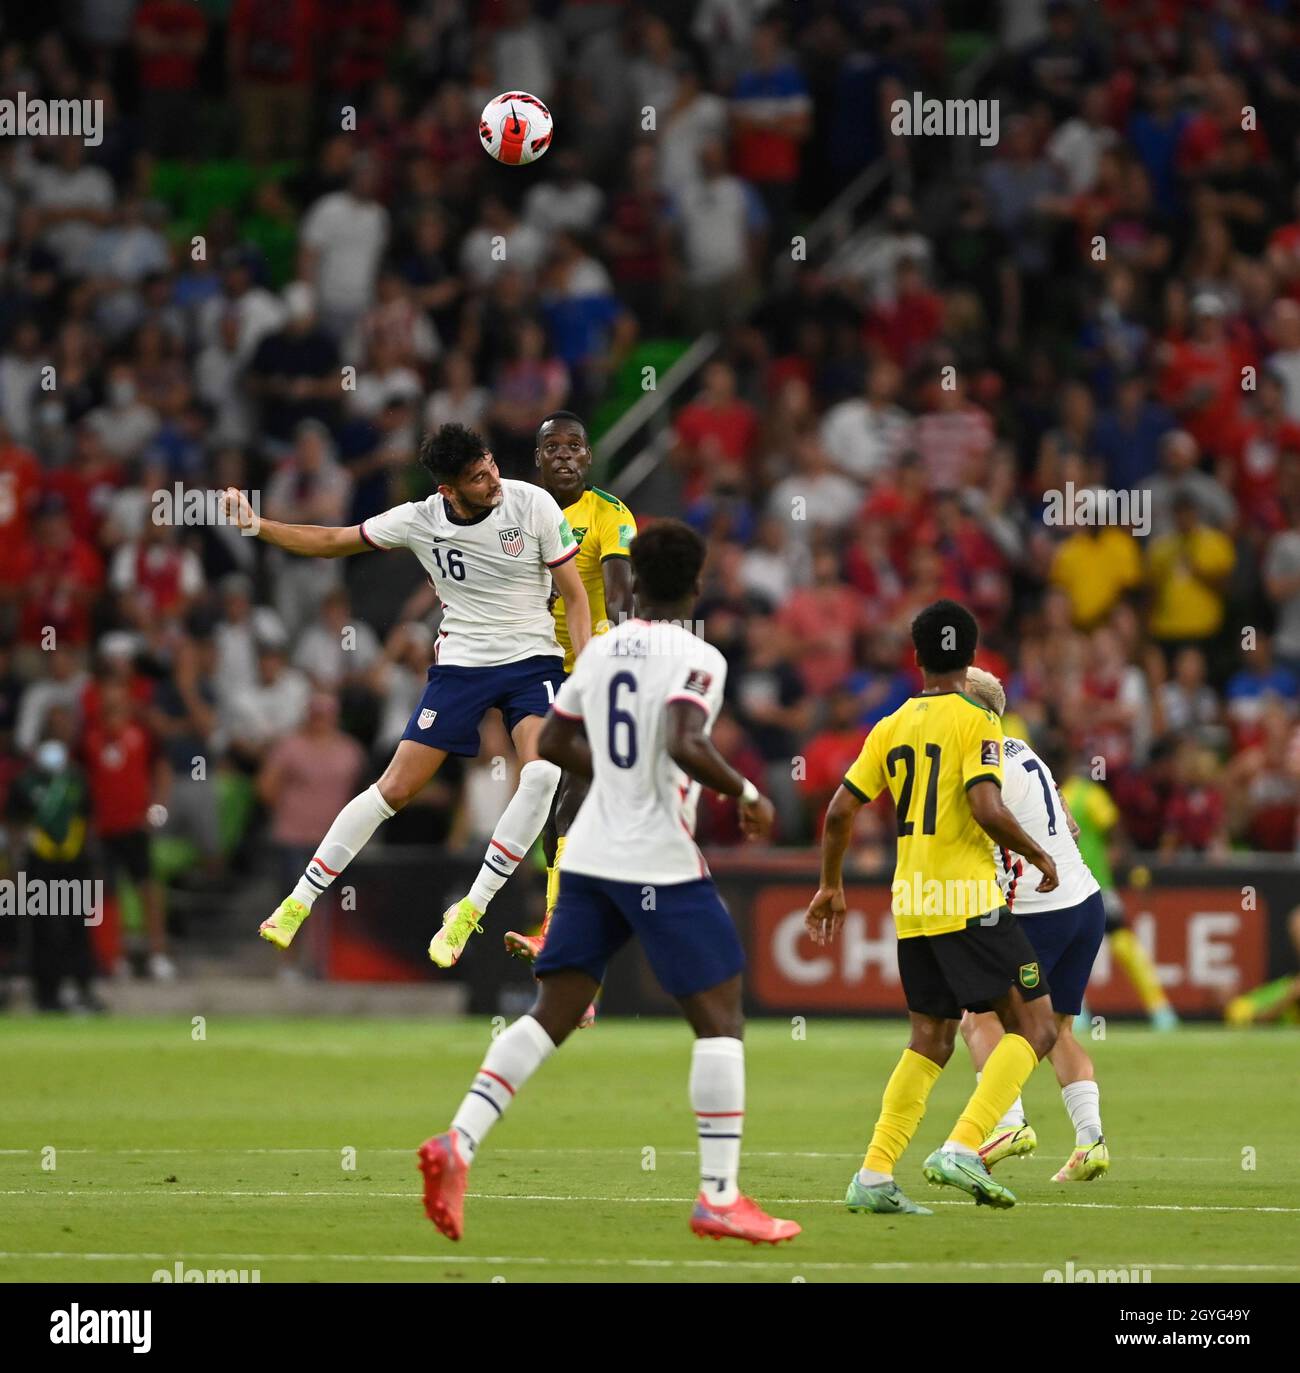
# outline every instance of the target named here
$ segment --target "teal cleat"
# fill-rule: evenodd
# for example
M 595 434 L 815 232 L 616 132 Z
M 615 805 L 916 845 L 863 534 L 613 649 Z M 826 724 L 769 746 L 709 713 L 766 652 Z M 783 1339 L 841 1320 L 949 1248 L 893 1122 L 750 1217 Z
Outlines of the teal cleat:
M 865 1186 L 855 1175 L 849 1185 L 844 1201 L 849 1211 L 855 1213 L 900 1214 L 933 1215 L 932 1211 L 911 1201 L 894 1180 L 874 1186 Z
M 933 1152 L 926 1161 L 923 1170 L 924 1177 L 934 1185 L 955 1187 L 971 1195 L 976 1203 L 1004 1209 L 1014 1206 L 1017 1199 L 1011 1190 L 995 1180 L 982 1160 L 976 1155 L 945 1151 L 941 1148 Z

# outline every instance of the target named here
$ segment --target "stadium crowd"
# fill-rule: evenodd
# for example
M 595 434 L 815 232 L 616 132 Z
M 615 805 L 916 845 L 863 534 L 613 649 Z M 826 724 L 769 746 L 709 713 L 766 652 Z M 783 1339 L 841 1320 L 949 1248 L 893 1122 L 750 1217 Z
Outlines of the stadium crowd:
M 63 29 L 32 6 L 0 34 L 0 94 L 103 101 L 103 140 L 0 137 L 0 791 L 14 830 L 10 867 L 45 862 L 131 877 L 140 894 L 154 975 L 168 977 L 165 882 L 223 883 L 273 854 L 288 873 L 400 733 L 428 663 L 437 610 L 413 581 L 374 584 L 364 566 L 288 560 L 227 529 L 185 519 L 185 493 L 233 485 L 258 493 L 268 517 L 347 525 L 426 491 L 412 462 L 423 429 L 456 420 L 487 432 L 506 476 L 529 477 L 536 423 L 560 405 L 591 414 L 642 342 L 718 330 L 722 348 L 678 408 L 655 501 L 625 493 L 640 521 L 680 509 L 711 543 L 702 621 L 731 664 L 718 744 L 777 801 L 780 843 L 807 843 L 866 730 L 914 689 L 909 618 L 939 595 L 970 604 L 983 626 L 982 664 L 1007 682 L 1010 730 L 1048 739 L 1112 789 L 1133 846 L 1176 855 L 1294 849 L 1300 790 L 1300 290 L 1300 37 L 1291 5 L 1207 0 L 1008 0 L 973 96 L 999 101 L 998 144 L 890 134 L 891 100 L 949 93 L 983 7 L 933 3 L 577 0 L 464 7 L 439 0 L 82 0 Z M 385 841 L 481 845 L 514 783 L 487 772 L 506 744 L 494 734 L 477 761 L 447 771 Z M 529 170 L 499 168 L 478 146 L 478 110 L 512 87 L 548 101 L 558 130 L 548 157 Z M 888 171 L 877 214 L 804 263 L 791 243 L 841 189 L 880 158 Z M 1053 492 L 1133 492 L 1124 523 L 1053 523 Z M 704 797 L 700 841 L 738 843 L 733 809 Z M 868 807 L 859 834 L 864 862 L 886 857 L 888 817 Z

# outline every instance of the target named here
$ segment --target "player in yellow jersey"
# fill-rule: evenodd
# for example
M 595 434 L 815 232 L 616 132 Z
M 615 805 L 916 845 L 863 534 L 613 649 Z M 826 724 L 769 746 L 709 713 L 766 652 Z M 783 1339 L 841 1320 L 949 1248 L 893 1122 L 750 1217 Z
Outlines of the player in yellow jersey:
M 889 1081 L 863 1167 L 851 1181 L 845 1203 L 854 1212 L 931 1214 L 908 1199 L 894 1179 L 894 1167 L 919 1126 L 930 1091 L 953 1051 L 963 1009 L 995 1011 L 1006 1029 L 946 1143 L 926 1160 L 923 1174 L 932 1184 L 956 1186 L 983 1204 L 1009 1208 L 1015 1195 L 993 1178 L 977 1152 L 989 1132 L 1017 1096 L 1036 1064 L 1053 1049 L 1057 1032 L 1045 980 L 1032 945 L 1003 901 L 989 839 L 1023 855 L 1044 873 L 1038 890 L 1052 891 L 1058 879 L 1052 859 L 1020 826 L 1001 801 L 1002 727 L 998 717 L 962 693 L 979 635 L 971 612 L 951 600 L 939 600 L 921 611 L 910 626 L 924 691 L 875 725 L 828 807 L 823 838 L 821 885 L 806 914 L 807 929 L 818 944 L 833 939 L 845 916 L 842 864 L 858 808 L 887 789 L 895 801 L 898 839 L 892 902 L 898 937 L 899 972 L 909 1011 L 911 1039 Z
M 547 416 L 538 428 L 535 458 L 543 486 L 559 503 L 580 548 L 575 564 L 588 595 L 594 634 L 603 633 L 633 613 L 632 577 L 629 550 L 637 531 L 633 515 L 616 496 L 590 485 L 587 480 L 593 457 L 585 425 L 575 413 L 559 410 Z M 558 892 L 558 863 L 565 846 L 567 832 L 588 790 L 587 780 L 565 772 L 558 789 L 552 821 L 546 828 L 544 843 L 548 859 L 546 913 L 540 934 L 531 936 L 511 931 L 505 935 L 506 950 L 530 964 L 541 951 Z M 564 671 L 572 672 L 574 661 L 562 600 L 553 600 L 557 639 L 565 653 Z

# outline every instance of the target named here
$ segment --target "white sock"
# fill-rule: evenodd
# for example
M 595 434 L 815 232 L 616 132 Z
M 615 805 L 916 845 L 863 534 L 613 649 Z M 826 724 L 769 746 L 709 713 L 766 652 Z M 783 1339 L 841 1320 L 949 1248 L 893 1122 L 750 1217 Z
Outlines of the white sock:
M 966 1155 L 972 1157 L 978 1157 L 978 1151 L 952 1139 L 948 1139 L 942 1147 L 944 1152 Z
M 339 812 L 291 895 L 310 908 L 316 898 L 326 890 L 370 839 L 381 823 L 395 814 L 394 810 L 384 800 L 376 785 L 372 785 L 366 791 L 355 797 Z
M 1076 1146 L 1085 1147 L 1098 1141 L 1103 1135 L 1102 1123 L 1100 1113 L 1098 1084 L 1092 1080 L 1082 1080 L 1062 1087 L 1062 1098 L 1076 1131 Z
M 879 1172 L 862 1167 L 858 1172 L 857 1179 L 863 1186 L 877 1186 L 885 1184 L 893 1180 L 893 1175 Z
M 472 1161 L 479 1145 L 507 1107 L 517 1091 L 554 1050 L 556 1046 L 539 1023 L 526 1014 L 511 1025 L 495 1040 L 451 1124 L 468 1159 Z
M 738 1179 L 743 1123 L 745 1087 L 743 1042 L 739 1039 L 727 1037 L 696 1038 L 693 1049 L 689 1088 L 691 1104 L 697 1118 L 701 1173 L 700 1190 L 713 1205 L 730 1206 L 739 1196 Z
M 561 774 L 559 766 L 543 760 L 535 760 L 523 765 L 516 791 L 497 823 L 478 876 L 468 894 L 471 903 L 481 914 L 531 849 L 546 822 Z

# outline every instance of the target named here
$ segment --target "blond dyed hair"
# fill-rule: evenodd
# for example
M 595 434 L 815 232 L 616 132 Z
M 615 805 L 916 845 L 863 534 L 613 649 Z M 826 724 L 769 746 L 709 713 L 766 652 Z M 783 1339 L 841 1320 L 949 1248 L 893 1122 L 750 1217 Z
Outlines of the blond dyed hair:
M 973 666 L 967 669 L 966 686 L 966 694 L 1001 717 L 1006 709 L 1006 694 L 1002 684 L 996 676 L 982 669 Z

